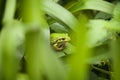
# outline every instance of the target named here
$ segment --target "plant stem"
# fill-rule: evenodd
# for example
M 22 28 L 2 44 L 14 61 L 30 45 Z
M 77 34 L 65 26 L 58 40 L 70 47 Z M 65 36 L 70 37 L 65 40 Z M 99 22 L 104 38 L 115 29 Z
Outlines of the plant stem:
M 7 0 L 6 2 L 5 11 L 3 19 L 3 24 L 7 22 L 9 22 L 13 20 L 15 11 L 16 4 L 16 0 Z

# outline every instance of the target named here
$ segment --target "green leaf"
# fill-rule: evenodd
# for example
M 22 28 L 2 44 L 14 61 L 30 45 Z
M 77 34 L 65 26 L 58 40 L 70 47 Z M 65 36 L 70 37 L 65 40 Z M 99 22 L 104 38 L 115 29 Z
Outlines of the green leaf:
M 19 75 L 18 73 L 17 80 L 29 80 L 29 78 L 27 74 L 20 73 Z
M 89 29 L 87 33 L 88 39 L 88 43 L 87 43 L 89 47 L 94 47 L 100 45 L 105 41 L 110 38 L 111 34 L 112 33 L 106 30 L 108 29 L 105 28 L 108 22 L 103 20 L 90 20 L 88 24 L 89 28 Z M 99 37 L 98 38 L 98 36 L 99 36 Z
M 88 10 L 88 9 L 101 11 L 109 14 L 113 14 L 113 10 L 115 6 L 115 5 L 106 1 L 98 0 L 89 0 L 83 3 L 79 2 L 78 2 L 70 8 L 68 10 L 72 12 L 72 13 L 82 10 Z
M 74 39 L 72 40 L 71 41 L 72 45 L 73 43 L 74 48 L 73 53 L 68 59 L 68 65 L 70 66 L 71 70 L 71 72 L 67 75 L 69 75 L 68 80 L 86 80 L 87 76 L 87 72 L 88 68 L 87 63 L 85 63 L 86 59 L 92 55 L 91 53 L 90 55 L 90 52 L 87 46 L 86 45 L 86 40 L 87 42 L 86 37 L 86 33 L 87 31 L 86 26 L 87 28 L 86 24 L 88 21 L 88 20 L 87 16 L 82 13 L 80 15 L 79 24 L 76 28 L 75 31 L 76 29 L 75 33 L 72 34 L 71 39 Z
M 118 39 L 112 39 L 110 47 L 110 51 L 112 56 L 113 56 L 113 62 L 114 60 L 113 64 L 113 68 L 112 66 L 114 72 L 113 77 L 115 80 L 120 80 L 120 67 L 119 69 L 120 65 L 119 63 L 120 59 L 120 48 L 119 50 L 120 46 L 120 37 L 116 38 Z
M 113 13 L 113 17 L 120 22 L 120 2 L 118 2 L 117 5 L 116 5 Z
M 44 7 L 43 8 L 45 9 L 43 9 L 46 13 L 60 22 L 61 22 L 68 26 L 70 29 L 75 30 L 75 27 L 78 23 L 77 19 L 67 10 L 61 6 L 56 3 L 49 1 L 45 0 L 44 3 Z
M 17 51 L 18 46 L 21 41 L 20 39 L 23 37 L 24 31 L 21 26 L 22 25 L 17 25 L 13 23 L 10 24 L 12 25 L 6 25 L 4 29 L 2 30 L 0 38 L 1 38 L 1 43 L 0 41 L 1 45 L 2 60 L 3 65 L 2 63 L 3 73 L 5 74 L 3 74 L 6 80 L 16 80 L 16 77 L 18 69 L 18 63 L 19 59 L 20 59 L 18 55 L 19 55 L 18 50 Z M 11 28 L 12 27 L 14 28 Z
M 106 27 L 106 29 L 117 32 L 120 32 L 120 22 L 114 19 L 113 19 L 109 21 L 105 27 Z
M 105 45 L 101 45 L 94 48 L 93 51 L 94 56 L 90 58 L 87 59 L 88 64 L 97 64 L 103 59 L 110 59 L 111 58 L 111 54 L 109 53 L 109 49 L 108 44 L 103 44 Z
M 66 55 L 70 55 L 70 54 L 74 53 L 75 47 L 76 46 L 74 46 L 70 43 L 66 43 L 66 47 L 63 51 Z
M 15 10 L 16 4 L 16 0 L 7 0 L 6 3 L 4 16 L 3 21 L 3 23 L 12 21 L 14 18 Z
M 43 75 L 41 74 L 44 74 L 46 79 L 53 80 L 59 80 L 57 79 L 64 80 L 65 78 L 65 71 L 62 64 L 58 58 L 59 57 L 56 57 L 54 53 L 51 49 L 50 44 L 50 33 L 49 26 L 48 26 L 44 17 L 44 14 L 41 9 L 42 9 L 45 7 L 41 5 L 44 3 L 39 3 L 39 0 L 26 0 L 25 2 L 26 4 L 24 5 L 25 9 L 24 16 L 25 21 L 23 21 L 30 24 L 26 26 L 28 30 L 27 31 L 25 37 L 25 50 L 26 58 L 28 63 L 27 64 L 27 68 L 28 74 L 30 78 L 30 80 L 38 80 L 43 79 Z M 52 3 L 55 3 L 51 1 L 49 1 Z M 50 3 L 46 4 L 47 5 Z M 29 11 L 29 15 L 28 13 Z M 52 66 L 51 64 L 52 62 Z M 49 10 L 49 7 L 48 8 Z M 28 29 L 29 28 L 31 29 Z
M 100 12 L 95 15 L 95 19 L 100 19 L 109 20 L 112 16 L 112 15 L 102 12 Z
M 50 26 L 51 30 L 52 30 L 58 33 L 67 33 L 68 31 L 64 26 L 56 22 L 56 23 L 51 24 Z

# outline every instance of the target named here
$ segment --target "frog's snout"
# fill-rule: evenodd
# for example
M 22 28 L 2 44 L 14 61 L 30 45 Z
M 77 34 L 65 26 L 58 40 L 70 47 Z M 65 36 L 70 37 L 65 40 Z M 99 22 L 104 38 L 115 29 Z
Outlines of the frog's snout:
M 71 40 L 69 36 L 68 39 L 67 37 L 64 41 L 68 42 L 69 41 Z

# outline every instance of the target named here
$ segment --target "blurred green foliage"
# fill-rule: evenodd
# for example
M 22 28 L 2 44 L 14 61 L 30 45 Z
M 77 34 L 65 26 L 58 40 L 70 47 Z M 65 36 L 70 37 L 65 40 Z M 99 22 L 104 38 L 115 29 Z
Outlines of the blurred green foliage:
M 120 51 L 119 47 L 120 43 L 119 37 L 120 39 L 120 11 L 119 9 L 120 5 L 119 0 L 0 0 L 0 80 L 120 80 L 120 68 L 119 70 L 120 64 L 119 65 L 120 57 Z M 53 32 L 57 35 L 51 37 L 57 37 L 58 40 L 53 41 L 60 47 L 64 45 L 64 49 L 59 50 L 53 50 L 50 37 Z M 59 36 L 59 33 L 65 34 L 67 33 L 70 38 L 70 41 L 64 42 L 66 38 L 65 36 Z M 62 43 L 58 41 L 63 40 Z M 55 39 L 57 38 L 52 38 Z

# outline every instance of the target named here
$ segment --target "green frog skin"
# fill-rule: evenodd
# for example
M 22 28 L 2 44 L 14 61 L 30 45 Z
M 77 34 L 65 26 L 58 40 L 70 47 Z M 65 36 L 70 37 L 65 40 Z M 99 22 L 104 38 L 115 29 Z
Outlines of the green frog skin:
M 51 33 L 50 38 L 52 47 L 56 50 L 59 51 L 64 49 L 66 45 L 66 43 L 70 41 L 70 36 L 69 38 L 68 33 Z

